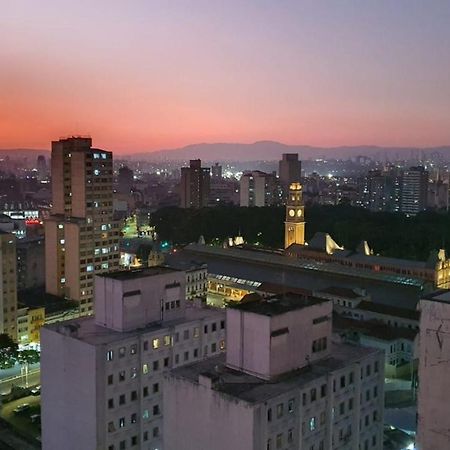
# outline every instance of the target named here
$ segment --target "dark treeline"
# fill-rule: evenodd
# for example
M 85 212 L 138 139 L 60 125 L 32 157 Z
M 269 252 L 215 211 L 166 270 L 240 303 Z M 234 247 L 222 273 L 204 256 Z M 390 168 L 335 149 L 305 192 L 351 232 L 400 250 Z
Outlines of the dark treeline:
M 328 232 L 338 244 L 353 250 L 361 240 L 365 239 L 376 253 L 386 256 L 423 260 L 427 259 L 431 250 L 445 248 L 449 253 L 450 247 L 450 214 L 439 212 L 424 212 L 415 217 L 409 217 L 396 213 L 376 213 L 360 208 L 341 205 L 337 206 L 312 206 L 306 208 L 306 240 L 310 239 L 316 231 Z M 248 243 L 258 243 L 265 247 L 280 248 L 283 244 L 285 208 L 281 207 L 245 208 L 234 206 L 221 206 L 196 210 L 173 208 L 164 208 L 152 214 L 152 221 L 161 240 L 168 240 L 177 245 L 196 242 L 202 234 L 207 243 L 221 243 L 227 238 L 241 234 Z

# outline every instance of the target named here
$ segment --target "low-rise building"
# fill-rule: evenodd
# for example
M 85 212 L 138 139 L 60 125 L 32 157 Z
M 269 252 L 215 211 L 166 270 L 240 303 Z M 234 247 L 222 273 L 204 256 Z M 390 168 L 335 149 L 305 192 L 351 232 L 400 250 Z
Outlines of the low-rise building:
M 18 308 L 17 313 L 17 339 L 18 343 L 24 345 L 32 343 L 35 344 L 40 344 L 40 331 L 45 322 L 45 308 L 43 307 L 31 308 L 24 306 Z
M 152 267 L 138 270 L 118 272 L 97 276 L 95 282 L 95 316 L 45 326 L 42 331 L 41 347 L 42 411 L 42 430 L 43 448 L 50 450 L 106 449 L 113 450 L 128 448 L 152 450 L 163 450 L 163 374 L 174 368 L 220 354 L 225 349 L 225 314 L 220 310 L 198 307 L 186 302 L 186 272 L 166 267 Z

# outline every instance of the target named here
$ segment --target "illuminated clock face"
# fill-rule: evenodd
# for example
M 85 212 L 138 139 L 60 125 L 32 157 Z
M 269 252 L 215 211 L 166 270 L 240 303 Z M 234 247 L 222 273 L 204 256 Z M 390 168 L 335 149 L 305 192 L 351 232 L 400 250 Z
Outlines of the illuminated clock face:
M 294 217 L 295 215 L 295 210 L 291 209 L 289 211 L 289 216 Z
M 300 208 L 297 212 L 297 216 L 300 217 L 302 216 L 302 211 Z

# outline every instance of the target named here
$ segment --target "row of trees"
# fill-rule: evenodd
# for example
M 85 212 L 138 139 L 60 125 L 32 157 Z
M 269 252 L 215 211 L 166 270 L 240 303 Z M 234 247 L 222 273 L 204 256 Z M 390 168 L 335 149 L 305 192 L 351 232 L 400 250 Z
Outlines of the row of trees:
M 39 362 L 40 356 L 39 352 L 35 350 L 31 349 L 19 350 L 18 345 L 11 339 L 9 335 L 5 334 L 0 334 L 0 369 L 7 369 L 13 367 L 17 363 L 22 364 L 20 365 L 25 366 Z
M 443 248 L 450 252 L 450 214 L 446 212 L 423 212 L 414 217 L 408 217 L 399 213 L 382 212 L 378 213 L 346 205 L 330 206 L 315 205 L 306 208 L 306 240 L 310 239 L 317 231 L 328 232 L 340 245 L 353 250 L 361 240 L 366 240 L 377 254 L 394 257 L 419 260 L 427 260 L 431 250 Z M 198 209 L 164 208 L 155 212 L 150 218 L 161 240 L 166 240 L 178 245 L 196 242 L 202 234 L 207 243 L 221 244 L 225 239 L 241 233 L 246 242 L 274 248 L 281 248 L 283 244 L 285 209 L 281 207 L 243 208 L 236 206 L 218 206 L 220 207 Z

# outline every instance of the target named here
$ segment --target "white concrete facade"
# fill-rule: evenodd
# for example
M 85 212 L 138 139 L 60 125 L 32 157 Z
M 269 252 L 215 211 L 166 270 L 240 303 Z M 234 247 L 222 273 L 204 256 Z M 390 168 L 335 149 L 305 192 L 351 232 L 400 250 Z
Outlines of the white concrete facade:
M 223 311 L 185 305 L 185 273 L 162 267 L 156 267 L 130 272 L 122 272 L 96 277 L 96 316 L 65 322 L 44 327 L 41 334 L 42 422 L 43 449 L 48 450 L 95 450 L 100 449 L 113 450 L 132 449 L 163 450 L 163 376 L 168 370 L 221 353 L 225 347 L 225 315 Z

